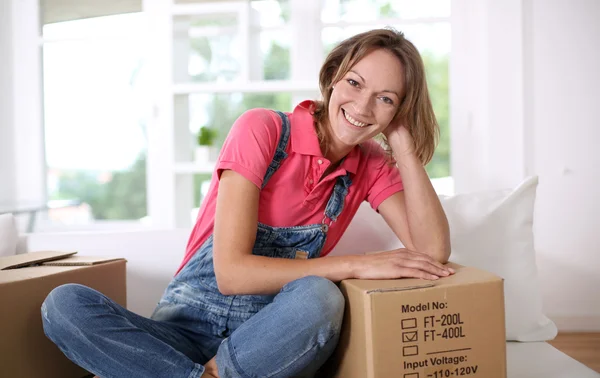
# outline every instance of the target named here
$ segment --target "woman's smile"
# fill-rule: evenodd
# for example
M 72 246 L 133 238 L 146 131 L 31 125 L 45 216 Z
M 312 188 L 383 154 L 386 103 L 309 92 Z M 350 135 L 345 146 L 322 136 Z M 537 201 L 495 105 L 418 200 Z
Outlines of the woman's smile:
M 346 110 L 342 108 L 342 111 L 345 118 L 350 124 L 352 126 L 354 126 L 360 128 L 366 127 L 371 125 L 371 124 L 364 122 L 359 121 L 350 115 Z

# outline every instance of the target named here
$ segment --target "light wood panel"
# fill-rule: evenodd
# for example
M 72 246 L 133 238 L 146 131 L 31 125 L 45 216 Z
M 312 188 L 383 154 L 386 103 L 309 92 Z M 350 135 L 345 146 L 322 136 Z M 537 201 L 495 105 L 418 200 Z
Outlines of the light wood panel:
M 560 333 L 554 340 L 547 342 L 564 353 L 577 360 L 592 369 L 600 373 L 600 333 Z

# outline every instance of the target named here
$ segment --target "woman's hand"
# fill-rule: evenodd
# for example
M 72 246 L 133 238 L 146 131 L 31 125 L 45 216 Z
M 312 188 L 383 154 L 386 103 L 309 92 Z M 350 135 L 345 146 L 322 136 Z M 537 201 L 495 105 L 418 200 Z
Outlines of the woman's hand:
M 454 273 L 453 269 L 445 266 L 435 260 L 427 254 L 411 251 L 404 248 L 393 250 L 356 256 L 355 265 L 353 269 L 353 274 L 354 278 L 363 279 L 386 279 L 409 278 L 418 278 L 430 280 L 435 280 L 441 277 L 445 277 Z
M 414 140 L 404 122 L 395 118 L 384 130 L 383 133 L 387 140 L 389 145 L 392 149 L 397 159 L 405 155 L 415 154 L 415 145 Z

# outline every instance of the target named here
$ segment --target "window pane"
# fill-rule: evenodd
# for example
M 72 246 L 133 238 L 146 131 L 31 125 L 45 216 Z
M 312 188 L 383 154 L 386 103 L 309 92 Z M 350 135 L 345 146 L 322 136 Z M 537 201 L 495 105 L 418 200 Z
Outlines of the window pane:
M 251 0 L 251 8 L 259 14 L 259 20 L 261 27 L 271 27 L 282 26 L 290 20 L 290 3 L 286 0 Z
M 289 44 L 290 40 L 289 33 L 274 31 L 261 32 L 261 42 L 262 68 L 263 76 L 258 79 L 271 80 L 287 80 L 291 78 L 290 53 L 290 48 Z
M 243 59 L 242 39 L 238 32 L 237 15 L 228 14 L 224 15 L 213 15 L 201 17 L 177 17 L 174 21 L 174 37 L 176 41 L 175 52 L 175 64 L 174 69 L 180 69 L 177 62 L 187 56 L 187 69 L 189 77 L 183 76 L 174 71 L 175 82 L 195 81 L 200 82 L 223 81 L 232 81 L 241 79 Z M 189 51 L 178 49 L 185 49 Z
M 359 22 L 372 21 L 384 18 L 396 18 L 409 19 L 431 17 L 450 17 L 450 0 L 372 0 L 325 0 L 321 17 L 323 22 L 327 23 L 340 22 Z
M 107 39 L 111 38 L 120 39 L 125 35 L 135 35 L 142 36 L 143 32 L 142 28 L 134 27 L 140 25 L 144 16 L 140 13 L 125 14 L 102 17 L 89 18 L 65 22 L 52 23 L 43 25 L 43 37 L 46 39 L 75 39 L 94 38 L 101 37 Z M 76 30 L 76 35 L 72 32 Z
M 124 220 L 139 219 L 146 216 L 146 139 L 145 120 L 142 109 L 146 109 L 144 95 L 142 43 L 131 39 L 97 39 L 46 43 L 43 50 L 44 68 L 44 114 L 46 142 L 46 157 L 48 168 L 48 195 L 50 199 L 80 199 L 89 206 L 77 214 L 64 213 L 61 220 L 68 223 L 84 223 L 95 220 Z M 64 35 L 75 37 L 80 35 L 80 30 L 90 27 L 83 21 L 61 23 L 61 28 Z M 89 20 L 99 32 L 110 28 L 114 33 L 119 23 L 115 23 L 113 17 Z M 131 15 L 124 28 L 142 28 L 142 15 Z
M 255 108 L 264 108 L 283 111 L 291 111 L 291 93 L 271 93 L 251 94 L 233 93 L 231 94 L 194 94 L 189 96 L 190 112 L 190 131 L 195 135 L 201 127 L 209 127 L 214 129 L 218 132 L 215 143 L 220 149 L 231 127 L 235 121 L 241 114 L 247 110 Z
M 450 23 L 440 22 L 442 23 L 403 25 L 391 25 L 398 30 L 404 32 L 406 38 L 415 44 L 422 56 L 425 65 L 429 90 L 435 112 L 440 128 L 440 140 L 432 161 L 428 164 L 427 170 L 431 178 L 450 176 L 450 146 L 449 113 L 449 94 L 448 77 L 450 46 Z M 374 27 L 355 26 L 346 28 L 332 27 L 323 28 L 322 38 L 326 55 L 338 43 L 344 39 L 361 32 L 369 30 Z
M 258 28 L 253 28 L 250 37 L 247 54 L 244 54 L 242 37 L 238 30 L 236 21 L 232 19 L 231 24 L 226 24 L 227 20 L 222 18 L 211 18 L 209 19 L 194 19 L 190 25 L 189 37 L 179 34 L 183 45 L 189 45 L 189 57 L 187 65 L 188 76 L 180 76 L 176 71 L 174 77 L 177 82 L 187 81 L 206 82 L 229 82 L 243 79 L 243 66 L 247 63 L 249 68 L 248 77 L 252 80 L 282 80 L 290 78 L 290 39 L 289 32 L 284 29 L 266 30 L 262 31 Z M 205 26 L 212 22 L 217 23 L 221 21 L 224 23 L 218 26 Z M 177 29 L 181 30 L 185 24 L 181 24 Z M 180 18 L 179 22 L 183 22 Z

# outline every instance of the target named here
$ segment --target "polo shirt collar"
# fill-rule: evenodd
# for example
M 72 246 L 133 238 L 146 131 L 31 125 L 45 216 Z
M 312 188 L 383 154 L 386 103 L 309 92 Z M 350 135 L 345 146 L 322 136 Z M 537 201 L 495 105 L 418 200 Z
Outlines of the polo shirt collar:
M 293 152 L 301 154 L 323 157 L 319 144 L 314 122 L 313 114 L 316 104 L 310 100 L 306 100 L 298 104 L 290 116 L 291 130 L 291 148 Z M 354 174 L 356 174 L 360 158 L 360 146 L 355 146 L 345 158 L 340 167 Z

